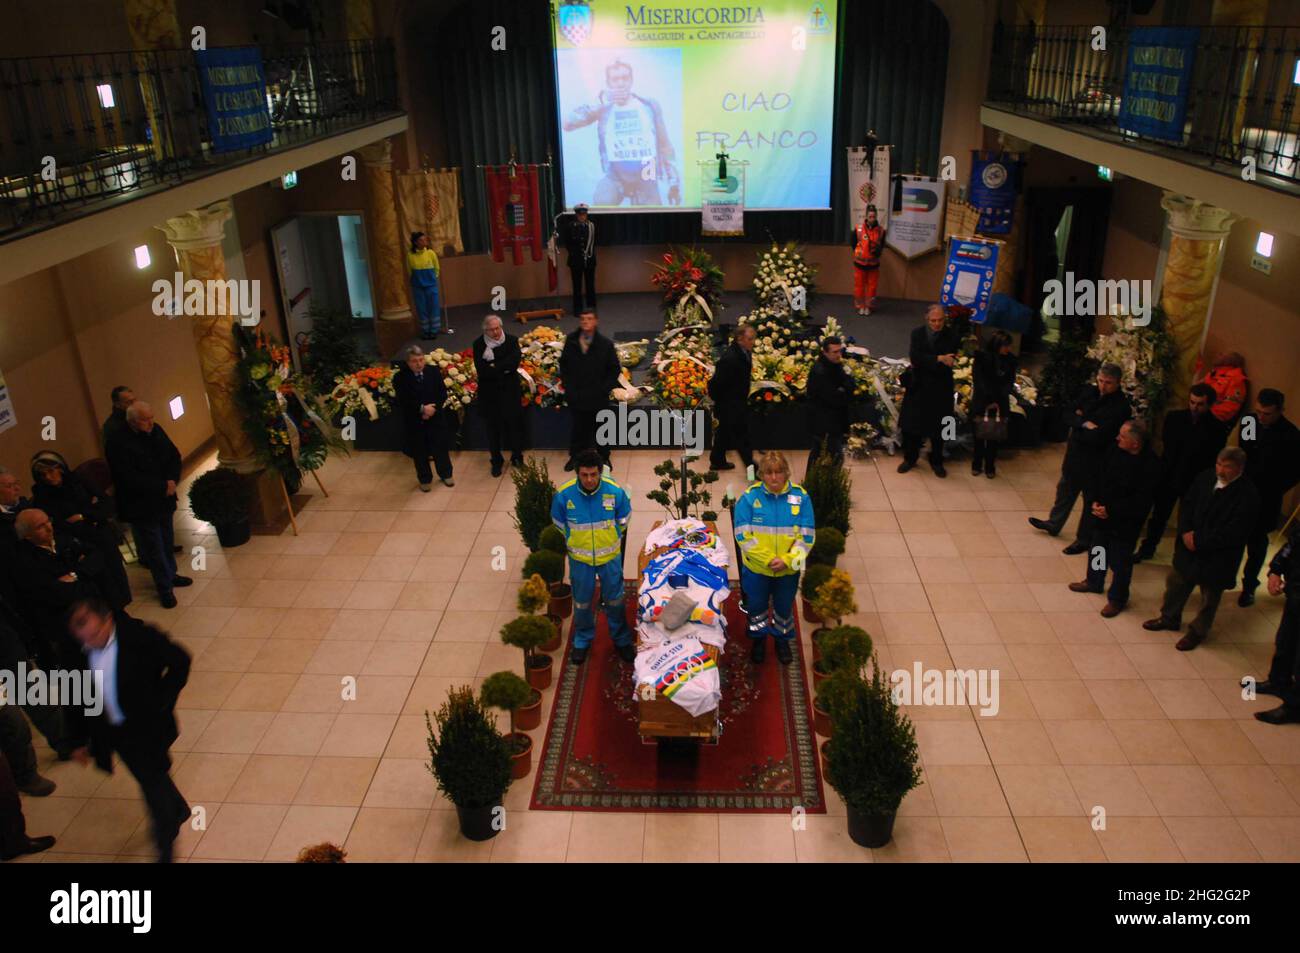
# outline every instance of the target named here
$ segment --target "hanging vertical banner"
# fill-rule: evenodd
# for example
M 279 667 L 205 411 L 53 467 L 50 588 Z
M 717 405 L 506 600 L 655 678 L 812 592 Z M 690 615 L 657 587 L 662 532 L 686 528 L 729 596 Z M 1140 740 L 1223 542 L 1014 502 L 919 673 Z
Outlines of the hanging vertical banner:
M 942 227 L 945 209 L 945 188 L 940 179 L 913 175 L 899 175 L 894 181 L 894 200 L 889 229 L 886 233 L 886 244 L 907 259 L 913 259 L 939 249 L 943 240 Z
M 271 142 L 273 134 L 261 53 L 258 47 L 239 47 L 196 51 L 195 56 L 203 99 L 205 104 L 212 151 L 218 153 L 233 151 Z
M 982 323 L 986 320 L 988 303 L 992 290 L 1001 242 L 972 238 L 953 237 L 950 244 L 948 260 L 945 270 L 939 303 L 946 305 L 961 305 L 972 309 L 971 323 Z
M 485 166 L 484 171 L 493 261 L 503 262 L 505 250 L 510 248 L 515 266 L 523 264 L 522 250 L 526 247 L 530 248 L 532 261 L 541 261 L 543 256 L 543 244 L 538 189 L 539 182 L 537 165 Z
M 16 426 L 16 418 L 6 383 L 2 374 L 0 374 L 0 433 Z
M 865 147 L 848 147 L 847 152 L 849 196 L 850 206 L 850 225 L 856 225 L 864 220 L 866 207 L 874 204 L 877 209 L 877 219 L 882 228 L 889 230 L 890 222 L 890 146 L 876 146 L 873 161 L 868 162 Z
M 1011 230 L 1016 198 L 1019 192 L 1021 160 L 1005 154 L 994 155 L 982 153 L 978 150 L 972 150 L 972 167 L 968 200 L 979 210 L 980 218 L 978 229 L 981 234 L 1008 234 Z
M 744 234 L 744 224 L 745 166 L 732 162 L 725 179 L 717 178 L 718 162 L 705 160 L 700 162 L 701 180 L 701 209 L 702 217 L 701 234 L 715 236 L 739 236 Z
M 462 255 L 464 250 L 460 224 L 460 192 L 458 172 L 451 169 L 427 170 L 400 172 L 394 175 L 401 232 L 405 236 L 415 231 L 424 231 L 429 238 L 430 246 L 439 255 L 449 248 Z
M 1133 29 L 1130 35 L 1124 84 L 1117 125 L 1123 130 L 1159 140 L 1178 142 L 1183 140 L 1188 98 L 1199 38 L 1199 30 L 1194 27 L 1143 27 Z

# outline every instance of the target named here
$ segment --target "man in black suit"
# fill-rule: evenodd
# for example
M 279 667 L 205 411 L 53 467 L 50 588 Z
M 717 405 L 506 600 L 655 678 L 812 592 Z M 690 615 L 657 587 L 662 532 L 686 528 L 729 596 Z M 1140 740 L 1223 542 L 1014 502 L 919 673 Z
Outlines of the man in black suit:
M 102 443 L 106 450 L 111 438 L 127 428 L 126 411 L 135 401 L 135 396 L 130 386 L 120 385 L 113 388 L 111 392 L 111 398 L 112 410 L 102 425 Z
M 79 668 L 80 649 L 67 633 L 65 625 L 66 613 L 76 600 L 102 595 L 91 579 L 95 557 L 87 552 L 74 537 L 56 537 L 51 520 L 42 510 L 32 508 L 19 512 L 16 523 L 17 541 L 14 557 L 13 573 L 23 614 L 37 637 L 37 657 L 43 669 L 50 670 Z
M 753 465 L 752 447 L 749 429 L 749 413 L 748 400 L 752 375 L 752 351 L 757 333 L 752 325 L 742 324 L 737 327 L 728 346 L 719 357 L 706 389 L 712 401 L 716 426 L 710 456 L 710 470 L 730 470 L 736 467 L 726 459 L 727 449 L 736 449 L 745 468 Z
M 590 310 L 579 316 L 579 329 L 570 333 L 566 338 L 559 364 L 561 381 L 572 417 L 570 456 L 564 470 L 573 470 L 577 455 L 586 449 L 597 449 L 608 467 L 610 460 L 609 447 L 597 446 L 597 414 L 610 406 L 609 394 L 618 384 L 621 369 L 613 342 L 599 333 L 597 315 Z
M 504 331 L 500 317 L 491 313 L 483 321 L 483 334 L 472 343 L 477 379 L 477 402 L 487 429 L 492 475 L 499 478 L 505 467 L 502 453 L 503 437 L 511 452 L 511 466 L 523 465 L 523 415 L 519 375 L 521 355 L 518 339 Z
M 899 418 L 899 426 L 903 436 L 904 461 L 898 466 L 898 472 L 905 473 L 916 467 L 924 440 L 930 440 L 930 462 L 936 477 L 947 477 L 943 459 L 943 438 L 944 420 L 954 416 L 953 368 L 960 345 L 957 335 L 946 323 L 946 312 L 942 305 L 932 303 L 927 310 L 925 324 L 912 331 L 909 349 L 910 381 L 907 385 Z
M 1267 679 L 1255 685 L 1256 693 L 1276 696 L 1282 701 L 1281 707 L 1255 713 L 1255 718 L 1270 724 L 1300 723 L 1300 527 L 1296 527 L 1270 564 L 1267 580 L 1267 590 L 1271 596 L 1285 595 L 1285 605 L 1275 640 L 1275 649 Z M 1249 680 L 1243 680 L 1243 687 L 1247 686 Z
M 406 365 L 394 375 L 395 397 L 404 422 L 406 454 L 413 459 L 421 492 L 430 492 L 433 474 L 428 461 L 432 458 L 438 477 L 445 486 L 454 487 L 453 468 L 448 449 L 449 433 L 447 420 L 451 412 L 446 407 L 447 393 L 440 369 L 436 366 L 429 366 L 422 348 L 413 345 L 407 348 L 405 354 Z
M 177 504 L 177 488 L 181 475 L 181 458 L 177 449 L 160 425 L 156 424 L 151 405 L 136 399 L 126 411 L 127 428 L 112 435 L 106 452 L 116 491 L 118 517 L 130 523 L 144 563 L 149 567 L 161 605 L 172 609 L 178 604 L 172 589 L 192 585 L 192 579 L 177 573 L 173 522 Z
M 821 454 L 824 446 L 826 453 L 837 466 L 842 463 L 844 442 L 849 429 L 849 405 L 853 389 L 853 382 L 843 365 L 843 342 L 839 337 L 831 336 L 821 341 L 821 352 L 809 373 L 806 388 L 808 408 L 808 426 L 813 444 L 806 466 L 806 474 Z
M 1107 603 L 1100 612 L 1103 617 L 1112 618 L 1125 608 L 1129 598 L 1133 564 L 1133 550 L 1146 513 L 1150 507 L 1159 467 L 1158 460 L 1148 446 L 1148 433 L 1138 421 L 1130 420 L 1122 425 L 1114 446 L 1104 456 L 1100 475 L 1084 501 L 1093 521 L 1086 580 L 1068 586 L 1074 592 L 1104 592 L 1107 570 L 1114 572 Z
M 1029 524 L 1056 537 L 1065 527 L 1076 500 L 1082 494 L 1087 494 L 1099 474 L 1104 456 L 1116 440 L 1121 426 L 1132 415 L 1129 401 L 1121 390 L 1122 370 L 1118 365 L 1108 363 L 1100 366 L 1095 385 L 1085 389 L 1075 403 L 1071 430 L 1053 505 L 1047 520 L 1030 517 Z M 1077 539 L 1063 551 L 1067 555 L 1075 555 L 1086 551 L 1091 532 L 1091 513 L 1086 505 L 1080 518 Z
M 1254 417 L 1243 417 L 1239 429 L 1239 444 L 1246 454 L 1246 476 L 1254 485 L 1260 497 L 1259 509 L 1248 538 L 1239 605 L 1245 607 L 1254 604 L 1259 573 L 1264 563 L 1269 543 L 1269 534 L 1277 528 L 1282 518 L 1283 497 L 1300 481 L 1300 429 L 1284 415 L 1284 395 L 1275 389 L 1265 388 L 1259 392 Z
M 595 277 L 596 267 L 595 223 L 588 218 L 588 205 L 579 202 L 574 209 L 574 218 L 566 223 L 563 234 L 563 242 L 568 254 L 567 264 L 571 274 L 573 293 L 573 314 L 580 317 L 584 310 L 594 311 L 596 304 Z M 584 281 L 586 290 L 585 306 L 583 292 Z
M 1245 465 L 1245 454 L 1240 448 L 1228 447 L 1219 452 L 1214 469 L 1208 470 L 1196 478 L 1180 505 L 1178 532 L 1172 568 L 1168 574 L 1160 616 L 1142 623 L 1147 631 L 1180 630 L 1183 608 L 1193 589 L 1199 586 L 1202 596 L 1201 609 L 1176 647 L 1181 651 L 1190 651 L 1207 638 L 1224 591 L 1233 585 L 1250 530 L 1259 509 L 1258 493 L 1251 481 L 1242 478 Z
M 175 837 L 190 815 L 190 807 L 170 777 L 171 760 L 169 750 L 179 735 L 174 708 L 189 675 L 191 656 L 156 627 L 123 614 L 116 614 L 100 599 L 79 600 L 70 610 L 68 629 L 84 649 L 87 667 L 93 674 L 103 698 L 96 715 L 77 707 L 80 744 L 74 756 L 83 766 L 93 763 L 110 774 L 114 752 L 137 780 L 146 801 L 161 862 L 171 862 Z
M 1215 389 L 1201 382 L 1190 389 L 1188 409 L 1167 412 L 1162 427 L 1162 448 L 1161 465 L 1144 542 L 1134 556 L 1134 563 L 1153 558 L 1175 505 L 1187 491 L 1195 477 L 1213 465 L 1219 450 L 1223 448 L 1228 434 L 1227 428 L 1210 412 L 1216 398 Z

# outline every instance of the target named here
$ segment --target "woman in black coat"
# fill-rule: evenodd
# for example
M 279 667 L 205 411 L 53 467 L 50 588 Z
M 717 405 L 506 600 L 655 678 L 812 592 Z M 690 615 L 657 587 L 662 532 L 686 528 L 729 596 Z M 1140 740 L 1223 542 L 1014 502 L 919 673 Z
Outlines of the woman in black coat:
M 31 472 L 33 477 L 32 504 L 48 514 L 58 536 L 71 536 L 97 554 L 102 567 L 93 580 L 111 605 L 119 610 L 133 601 L 129 581 L 115 533 L 110 523 L 111 502 L 98 497 L 81 479 L 69 471 L 61 455 L 47 451 L 38 454 L 32 459 Z
M 972 397 L 970 405 L 970 417 L 974 428 L 974 421 L 988 413 L 991 417 L 995 409 L 1003 421 L 1009 417 L 1009 399 L 1014 388 L 1018 361 L 1012 350 L 1012 340 L 1005 331 L 997 330 L 991 334 L 987 343 L 974 355 Z M 995 478 L 998 441 L 974 439 L 974 454 L 972 462 L 972 475 L 978 475 L 982 472 L 990 479 Z

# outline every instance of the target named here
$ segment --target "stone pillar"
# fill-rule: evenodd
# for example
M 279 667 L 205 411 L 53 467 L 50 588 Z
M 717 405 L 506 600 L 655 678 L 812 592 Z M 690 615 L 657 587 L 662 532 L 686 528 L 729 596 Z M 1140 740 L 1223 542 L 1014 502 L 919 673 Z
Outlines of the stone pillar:
M 1168 214 L 1169 247 L 1162 277 L 1161 304 L 1166 316 L 1167 326 L 1177 349 L 1178 358 L 1168 405 L 1173 408 L 1184 406 L 1192 383 L 1196 363 L 1201 354 L 1208 326 L 1214 291 L 1222 262 L 1224 246 L 1232 224 L 1238 219 L 1231 212 L 1166 190 L 1161 204 Z
M 376 300 L 376 334 L 381 359 L 388 360 L 404 342 L 416 336 L 418 332 L 411 308 L 405 264 L 406 244 L 399 232 L 392 174 L 392 149 L 389 139 L 360 148 L 359 153 L 364 165 L 365 211 L 371 270 Z

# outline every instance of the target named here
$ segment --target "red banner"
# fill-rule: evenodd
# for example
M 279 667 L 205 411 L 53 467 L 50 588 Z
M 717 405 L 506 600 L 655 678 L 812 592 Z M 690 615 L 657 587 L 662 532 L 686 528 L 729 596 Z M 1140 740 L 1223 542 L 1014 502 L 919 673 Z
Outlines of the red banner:
M 504 251 L 510 248 L 515 266 L 523 264 L 522 248 L 530 247 L 532 261 L 540 261 L 543 256 L 543 241 L 539 205 L 538 170 L 536 165 L 515 165 L 513 177 L 510 166 L 486 166 L 484 170 L 487 195 L 493 261 L 500 262 L 504 260 Z

